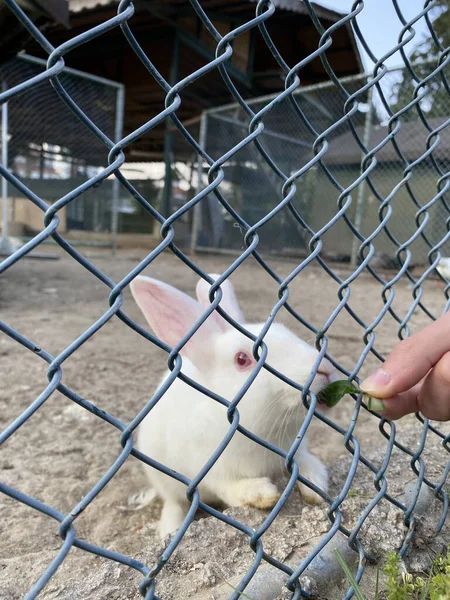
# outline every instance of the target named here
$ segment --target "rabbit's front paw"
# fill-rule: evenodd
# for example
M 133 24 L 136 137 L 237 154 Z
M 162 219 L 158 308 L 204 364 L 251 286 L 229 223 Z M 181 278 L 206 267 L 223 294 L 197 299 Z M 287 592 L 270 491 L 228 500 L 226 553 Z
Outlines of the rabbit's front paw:
M 185 502 L 175 502 L 177 501 L 166 500 L 164 503 L 159 524 L 159 536 L 161 540 L 165 539 L 168 536 L 175 533 L 182 524 L 189 508 L 189 504 Z
M 220 498 L 229 506 L 236 506 L 249 505 L 261 509 L 269 509 L 273 507 L 280 497 L 280 493 L 274 484 L 266 477 L 261 478 L 245 479 L 229 482 L 220 489 L 219 494 Z
M 269 509 L 273 507 L 281 496 L 276 486 L 266 477 L 262 478 L 249 479 L 240 482 L 241 486 L 241 504 L 249 505 L 261 509 Z
M 318 458 L 310 454 L 307 455 L 299 465 L 301 475 L 326 493 L 328 489 L 328 476 L 327 469 Z M 306 485 L 298 481 L 297 483 L 300 493 L 304 501 L 309 504 L 316 505 L 322 504 L 324 501 L 322 497 Z

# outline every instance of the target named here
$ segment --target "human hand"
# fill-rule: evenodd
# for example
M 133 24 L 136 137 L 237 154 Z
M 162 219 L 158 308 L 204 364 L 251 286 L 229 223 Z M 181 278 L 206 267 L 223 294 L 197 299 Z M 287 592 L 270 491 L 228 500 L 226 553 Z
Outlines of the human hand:
M 450 420 L 450 313 L 446 313 L 424 329 L 397 344 L 381 368 L 361 383 L 360 388 L 374 396 L 383 400 L 385 410 L 380 412 L 384 417 L 395 420 L 407 414 L 419 411 L 426 417 L 432 420 L 443 421 Z

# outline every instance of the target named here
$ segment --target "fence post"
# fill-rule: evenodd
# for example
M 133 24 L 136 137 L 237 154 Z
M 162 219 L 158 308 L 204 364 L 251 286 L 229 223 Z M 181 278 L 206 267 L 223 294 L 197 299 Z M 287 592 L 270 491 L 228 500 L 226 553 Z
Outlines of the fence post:
M 112 209 L 111 220 L 112 254 L 114 256 L 116 255 L 117 247 L 118 223 L 119 196 L 120 194 L 120 183 L 115 175 L 112 184 Z M 123 85 L 117 89 L 116 104 L 115 135 L 115 141 L 116 143 L 120 141 L 123 135 L 124 107 L 125 109 L 125 89 Z
M 172 129 L 170 120 L 166 120 L 165 125 L 164 152 L 165 171 L 162 208 L 162 213 L 165 218 L 169 217 L 171 213 L 172 185 L 172 166 L 174 162 L 174 132 Z M 174 43 L 170 71 L 170 85 L 174 86 L 177 82 L 179 76 L 180 56 L 180 42 L 178 34 L 175 33 Z
M 366 196 L 367 186 L 365 178 L 358 187 L 358 193 L 356 205 L 355 218 L 354 226 L 359 232 L 363 220 Z M 369 106 L 365 119 L 362 144 L 368 149 L 370 138 L 372 123 L 373 111 L 373 88 L 371 87 L 368 93 L 367 101 Z M 357 258 L 360 242 L 358 238 L 354 235 L 352 242 L 351 259 L 350 264 L 352 268 L 356 268 L 357 264 Z M 363 161 L 366 155 L 363 151 L 361 161 Z
M 4 254 L 11 254 L 13 250 L 8 233 L 8 183 L 5 177 L 2 177 L 2 235 L 0 239 L 0 252 Z M 8 169 L 8 102 L 4 102 L 2 105 L 2 134 L 1 138 L 2 148 L 2 164 L 5 169 Z M 4 93 L 7 89 L 7 83 L 4 79 L 2 83 L 2 90 Z
M 191 253 L 196 253 L 198 233 L 201 227 L 201 201 L 194 206 L 191 236 Z M 204 150 L 206 146 L 207 128 L 207 113 L 203 112 L 201 116 L 199 136 L 199 145 Z M 197 172 L 196 195 L 200 193 L 202 185 L 203 165 L 203 159 L 199 152 L 197 158 Z

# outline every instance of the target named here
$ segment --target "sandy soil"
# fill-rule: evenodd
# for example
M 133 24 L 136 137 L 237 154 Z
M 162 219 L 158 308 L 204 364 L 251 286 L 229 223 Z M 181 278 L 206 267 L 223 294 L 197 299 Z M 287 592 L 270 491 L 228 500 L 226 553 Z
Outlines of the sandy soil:
M 1 480 L 65 513 L 71 510 L 108 469 L 121 450 L 118 431 L 56 392 L 5 444 L 0 455 Z M 69 257 L 60 254 L 58 261 L 22 260 L 3 275 L 0 290 L 1 319 L 56 356 L 108 309 L 108 289 Z M 147 400 L 165 367 L 166 355 L 114 318 L 63 364 L 63 382 L 82 396 L 125 422 L 129 422 Z M 76 521 L 78 536 L 133 557 L 153 540 L 160 507 L 158 502 L 137 511 L 128 506 L 128 498 L 145 488 L 145 478 L 137 461 L 131 458 L 98 497 Z M 22 598 L 62 545 L 57 522 L 5 496 L 0 496 L 0 599 Z M 2 429 L 21 413 L 47 385 L 46 363 L 2 333 L 0 337 L 1 376 L 0 381 L 0 425 Z M 337 285 L 316 266 L 309 266 L 291 286 L 291 302 L 304 318 L 317 327 L 323 326 L 338 303 Z M 248 321 L 265 319 L 277 299 L 277 286 L 252 258 L 239 268 L 232 280 Z M 344 310 L 329 329 L 329 351 L 344 368 L 353 369 L 364 347 L 363 330 Z M 351 287 L 350 306 L 367 323 L 372 323 L 382 307 L 381 286 L 369 276 L 364 274 Z M 145 273 L 178 286 L 183 291 L 193 294 L 197 278 L 187 267 L 169 253 L 157 259 Z M 346 452 L 342 437 L 315 422 L 311 443 L 312 449 L 330 465 Z M 74 549 L 41 598 L 56 598 L 55 585 L 69 574 L 90 572 L 106 561 Z M 89 252 L 90 260 L 117 282 L 143 257 L 138 252 L 121 254 L 115 259 L 106 253 Z M 378 420 L 366 413 L 360 413 L 356 433 L 364 449 L 385 443 L 378 430 Z M 377 329 L 377 350 L 387 354 L 397 339 L 398 324 L 388 315 Z M 437 316 L 445 306 L 444 294 L 435 281 L 425 283 L 423 301 Z M 412 292 L 405 281 L 396 285 L 395 309 L 403 319 L 412 301 Z M 199 255 L 196 263 L 207 271 L 223 272 L 233 258 Z M 335 421 L 347 428 L 351 418 L 353 403 L 351 399 L 341 403 L 334 413 Z M 305 339 L 312 340 L 312 334 L 297 324 L 285 310 L 280 319 Z M 142 325 L 144 321 L 127 290 L 124 310 Z M 282 277 L 295 267 L 295 262 L 275 260 L 270 263 Z M 428 323 L 428 317 L 416 311 L 410 323 L 413 332 Z M 362 376 L 378 363 L 371 354 L 364 363 Z M 343 278 L 348 273 L 341 265 L 335 268 Z

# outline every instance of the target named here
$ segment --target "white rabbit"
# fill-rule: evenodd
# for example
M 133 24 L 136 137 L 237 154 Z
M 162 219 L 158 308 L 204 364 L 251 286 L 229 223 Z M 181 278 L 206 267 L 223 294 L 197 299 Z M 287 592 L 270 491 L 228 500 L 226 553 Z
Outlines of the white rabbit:
M 223 439 L 230 426 L 224 406 L 177 379 L 144 419 L 138 430 L 137 449 L 191 479 L 197 475 Z M 263 509 L 273 508 L 281 494 L 272 481 L 283 471 L 283 459 L 236 431 L 229 445 L 199 486 L 201 501 L 229 506 L 250 505 Z M 230 325 L 215 310 L 181 351 L 182 373 L 231 402 L 256 365 L 252 353 L 253 342 Z M 306 412 L 301 399 L 301 393 L 263 368 L 238 405 L 240 424 L 258 436 L 287 451 L 295 440 Z M 175 288 L 157 280 L 139 276 L 131 284 L 132 294 L 156 335 L 171 347 L 175 346 L 210 305 L 208 283 L 201 279 L 196 288 L 199 303 Z M 264 339 L 268 349 L 267 363 L 297 383 L 304 385 L 318 356 L 318 352 L 283 326 L 273 323 Z M 184 485 L 151 467 L 145 466 L 150 482 L 164 502 L 159 528 L 162 538 L 178 529 L 186 516 L 189 506 Z M 308 451 L 306 440 L 302 440 L 295 457 L 302 475 L 323 490 L 327 490 L 328 477 L 326 467 Z M 219 305 L 228 315 L 241 324 L 245 322 L 235 297 L 232 285 L 227 279 L 221 286 L 223 296 Z M 338 377 L 330 362 L 324 358 L 310 389 L 316 393 Z M 321 503 L 321 497 L 302 483 L 298 483 L 301 495 L 309 503 Z M 245 324 L 245 328 L 256 336 L 261 330 L 262 324 Z M 211 274 L 213 280 L 219 275 Z

